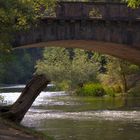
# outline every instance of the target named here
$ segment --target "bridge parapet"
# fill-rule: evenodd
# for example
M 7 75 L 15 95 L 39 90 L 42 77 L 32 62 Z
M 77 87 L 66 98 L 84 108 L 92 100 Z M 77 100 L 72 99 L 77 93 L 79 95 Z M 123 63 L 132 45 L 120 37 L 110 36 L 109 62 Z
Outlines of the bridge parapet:
M 128 7 L 127 6 L 126 4 L 122 3 L 115 3 L 97 2 L 60 2 L 57 4 L 56 11 L 56 17 L 60 19 L 81 19 L 86 18 L 84 19 L 90 18 L 94 18 L 96 17 L 106 19 L 122 19 L 127 20 L 138 19 L 139 21 L 140 17 L 140 8 L 136 9 L 132 9 Z

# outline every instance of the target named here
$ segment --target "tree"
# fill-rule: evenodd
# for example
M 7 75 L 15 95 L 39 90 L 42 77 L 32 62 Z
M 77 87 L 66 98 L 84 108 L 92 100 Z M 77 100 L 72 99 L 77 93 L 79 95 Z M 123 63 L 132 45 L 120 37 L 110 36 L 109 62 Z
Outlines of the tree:
M 108 57 L 108 61 L 106 66 L 107 72 L 108 73 L 102 74 L 100 75 L 100 79 L 104 84 L 109 85 L 112 87 L 117 88 L 117 90 L 119 90 L 118 88 L 120 87 L 122 92 L 127 92 L 129 88 L 128 83 L 127 77 L 132 74 L 139 72 L 139 66 L 137 66 L 126 61 L 121 59 L 116 58 L 109 56 Z
M 0 3 L 0 53 L 2 54 L 6 54 L 10 52 L 11 48 L 11 43 L 13 43 L 13 36 L 15 32 L 25 30 L 31 27 L 29 26 L 35 24 L 36 24 L 37 19 L 38 19 L 43 16 L 44 12 L 45 12 L 54 6 L 54 4 L 55 0 L 1 0 Z M 0 110 L 0 116 L 4 116 L 3 117 L 15 122 L 20 122 L 34 101 L 41 91 L 45 88 L 49 81 L 44 75 L 35 75 L 31 81 L 26 86 L 18 100 L 10 107 L 5 109 L 3 106 Z
M 37 72 L 37 73 L 42 74 L 42 73 L 48 75 L 50 79 L 58 84 L 63 83 L 63 81 L 67 82 L 69 85 L 69 87 L 74 88 L 79 85 L 83 85 L 86 82 L 96 81 L 97 66 L 94 62 L 94 61 L 93 57 L 88 58 L 88 52 L 87 54 L 84 50 L 76 49 L 73 50 L 73 56 L 70 54 L 68 49 L 62 48 L 46 48 L 44 51 L 44 55 L 42 60 L 38 61 L 36 66 Z
M 31 48 L 29 49 L 20 49 L 12 51 L 9 55 L 7 55 L 0 53 L 0 84 L 25 84 L 32 76 L 35 70 L 34 71 L 34 66 L 36 63 L 36 61 L 42 57 L 42 49 L 40 48 Z M 5 57 L 8 56 L 8 58 Z
M 51 6 L 51 9 L 54 5 L 54 1 L 56 0 L 19 0 L 1 0 L 0 3 L 0 52 L 2 51 L 9 52 L 10 50 L 10 46 L 12 41 L 12 37 L 14 33 L 15 32 L 22 29 L 28 29 L 32 23 L 34 23 L 39 18 L 44 15 L 42 14 L 47 11 Z
M 26 86 L 22 92 L 22 93 L 15 103 L 12 106 L 8 107 L 4 107 L 0 108 L 0 116 L 5 118 L 11 121 L 18 123 L 22 120 L 25 114 L 28 110 L 41 91 L 45 88 L 48 83 L 50 82 L 49 79 L 45 78 L 47 77 L 43 75 L 35 75 L 32 79 Z
M 95 82 L 97 81 L 97 77 L 96 77 L 98 72 L 97 63 L 95 63 L 94 56 L 93 54 L 89 59 L 88 54 L 88 53 L 83 50 L 75 49 L 75 57 L 73 59 L 71 67 L 71 79 L 73 87 L 75 85 L 79 85 L 80 83 L 81 87 L 84 83 L 91 82 Z

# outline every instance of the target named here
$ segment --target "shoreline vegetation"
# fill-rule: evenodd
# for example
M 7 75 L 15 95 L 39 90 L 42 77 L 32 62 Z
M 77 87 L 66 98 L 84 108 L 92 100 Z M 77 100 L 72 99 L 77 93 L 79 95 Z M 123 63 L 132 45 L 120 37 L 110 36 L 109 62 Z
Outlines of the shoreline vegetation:
M 114 97 L 112 98 L 117 97 L 140 97 L 140 88 L 139 84 L 134 87 L 129 89 L 127 92 L 123 92 L 121 88 L 121 87 L 118 86 L 114 87 L 105 86 L 99 83 L 85 83 L 82 87 L 78 87 L 74 90 L 68 89 L 68 85 L 64 85 L 63 83 L 63 87 L 61 84 L 61 86 L 59 85 L 48 88 L 47 87 L 47 91 L 53 92 L 54 91 L 65 91 L 69 93 L 69 94 L 74 96 L 89 97 Z
M 130 95 L 135 96 L 139 96 L 140 90 L 139 86 L 140 84 L 140 66 L 131 63 L 121 59 L 106 55 L 102 55 L 98 53 L 90 51 L 86 51 L 79 49 L 73 49 L 57 48 L 51 47 L 53 48 L 45 48 L 43 52 L 43 56 L 42 59 L 38 60 L 35 67 L 36 69 L 36 74 L 44 74 L 50 78 L 56 87 L 56 89 L 59 90 L 70 91 L 75 92 L 75 95 L 84 96 L 101 96 L 108 95 L 113 97 L 126 95 L 127 92 L 130 97 Z
M 34 73 L 44 74 L 50 77 L 51 81 L 56 85 L 56 89 L 61 90 L 72 91 L 76 91 L 79 96 L 81 91 L 85 93 L 81 93 L 81 96 L 88 96 L 96 93 L 87 93 L 90 91 L 87 89 L 93 87 L 92 91 L 93 90 L 98 87 L 99 90 L 99 84 L 104 90 L 102 94 L 113 96 L 123 95 L 123 93 L 128 93 L 129 96 L 139 96 L 140 90 L 140 67 L 134 64 L 132 64 L 123 60 L 106 55 L 102 55 L 95 52 L 90 52 L 78 49 L 72 49 L 58 48 L 50 47 L 52 48 L 39 49 L 33 50 L 31 49 L 27 51 L 18 51 L 13 54 L 14 59 L 12 59 L 8 63 L 1 63 L 2 67 L 0 74 L 0 84 L 2 85 L 3 83 L 8 84 L 20 84 L 27 83 L 32 76 L 33 71 L 37 71 Z M 86 89 L 79 89 L 82 85 L 86 86 Z M 55 86 L 54 88 L 53 90 L 55 90 Z M 86 90 L 88 90 L 87 92 L 86 94 Z
M 82 88 L 78 88 L 74 94 L 79 96 L 83 96 L 98 97 L 102 97 L 106 96 L 113 97 L 118 97 L 119 95 L 119 97 L 123 96 L 121 97 L 125 96 L 128 97 L 126 96 L 131 97 L 140 97 L 140 90 L 139 86 L 134 87 L 132 88 L 127 92 L 122 92 L 120 87 L 117 88 L 119 89 L 115 89 L 108 87 L 103 86 L 100 84 L 95 84 L 89 83 L 91 84 L 85 84 Z

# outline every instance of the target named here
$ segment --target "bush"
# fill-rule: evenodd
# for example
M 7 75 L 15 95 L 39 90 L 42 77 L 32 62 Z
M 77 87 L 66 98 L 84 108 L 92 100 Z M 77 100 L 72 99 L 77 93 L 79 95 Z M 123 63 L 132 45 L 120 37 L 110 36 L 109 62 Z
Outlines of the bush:
M 70 89 L 70 84 L 71 86 L 70 81 L 66 80 L 63 81 L 58 84 L 59 83 L 55 83 L 56 85 L 57 90 L 69 91 Z
M 88 83 L 90 84 L 86 84 L 81 88 L 80 88 L 76 91 L 77 95 L 84 96 L 96 96 L 100 97 L 105 95 L 106 93 L 104 89 L 101 84 L 96 83 L 92 84 L 94 83 Z
M 115 93 L 117 92 L 114 92 L 113 88 L 105 87 L 104 87 L 106 94 L 112 97 L 115 97 L 117 95 Z
M 112 90 L 116 93 L 122 93 L 123 91 L 122 87 L 120 85 L 116 84 L 115 83 L 112 87 Z

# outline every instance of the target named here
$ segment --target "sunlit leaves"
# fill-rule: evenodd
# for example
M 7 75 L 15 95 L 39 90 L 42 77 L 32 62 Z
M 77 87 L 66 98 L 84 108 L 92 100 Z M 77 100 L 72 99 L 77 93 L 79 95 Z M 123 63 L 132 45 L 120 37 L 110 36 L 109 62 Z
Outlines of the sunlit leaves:
M 37 73 L 43 73 L 47 75 L 51 80 L 56 82 L 57 83 L 63 83 L 63 81 L 69 81 L 70 86 L 74 87 L 78 85 L 78 84 L 82 84 L 86 82 L 92 81 L 96 81 L 97 67 L 92 58 L 90 58 L 89 60 L 88 55 L 84 50 L 76 49 L 73 50 L 73 54 L 74 54 L 72 58 L 69 56 L 71 55 L 69 51 L 67 49 L 63 48 L 46 48 L 44 52 L 44 56 L 42 60 L 38 61 L 37 66 L 36 64 Z
M 13 35 L 15 31 L 23 29 L 27 29 L 34 25 L 35 21 L 37 21 L 38 18 L 42 17 L 43 13 L 51 8 L 54 8 L 55 4 L 55 0 L 0 0 L 0 53 L 2 50 L 6 51 L 8 47 L 6 46 L 10 46 L 11 40 Z
M 139 66 L 132 64 L 124 60 L 109 56 L 106 58 L 108 58 L 108 62 L 106 66 L 107 68 L 107 73 L 100 75 L 99 74 L 99 78 L 103 84 L 108 85 L 114 88 L 116 88 L 117 85 L 117 89 L 119 87 L 121 87 L 122 91 L 124 91 L 128 90 L 128 81 L 129 83 L 131 82 L 127 80 L 129 79 L 127 78 L 131 75 L 139 73 L 140 69 Z
M 123 1 L 127 2 L 129 7 L 136 8 L 140 7 L 140 0 L 125 0 Z

